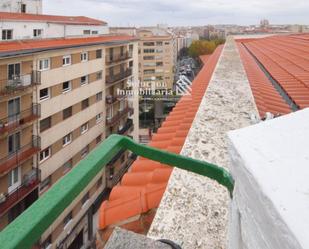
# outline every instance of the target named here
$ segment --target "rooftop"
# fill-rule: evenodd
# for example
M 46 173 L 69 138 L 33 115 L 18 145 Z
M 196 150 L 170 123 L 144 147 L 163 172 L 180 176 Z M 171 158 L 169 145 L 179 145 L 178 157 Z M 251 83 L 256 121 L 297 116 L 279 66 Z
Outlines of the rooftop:
M 23 40 L 7 42 L 0 42 L 0 57 L 6 57 L 33 53 L 38 52 L 42 52 L 57 49 L 64 49 L 68 48 L 85 46 L 105 44 L 114 44 L 126 42 L 131 41 L 136 41 L 137 39 L 136 37 L 124 35 L 108 35 L 104 36 L 91 37 L 79 38 L 68 38 L 52 39 L 30 40 Z
M 19 21 L 26 22 L 24 21 L 33 22 L 41 22 L 56 23 L 61 24 L 80 25 L 106 25 L 107 23 L 103 21 L 83 16 L 68 16 L 48 15 L 36 14 L 16 13 L 4 12 L 0 12 L 0 21 Z

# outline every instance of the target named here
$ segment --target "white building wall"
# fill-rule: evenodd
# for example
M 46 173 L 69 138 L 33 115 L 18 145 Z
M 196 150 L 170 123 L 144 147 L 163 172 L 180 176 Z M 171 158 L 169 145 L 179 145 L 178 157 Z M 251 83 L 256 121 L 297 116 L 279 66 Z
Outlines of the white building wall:
M 80 25 L 71 25 L 59 24 L 43 22 L 31 22 L 18 21 L 12 22 L 4 21 L 0 22 L 0 27 L 1 31 L 4 29 L 13 29 L 13 40 L 26 39 L 34 39 L 34 34 L 33 29 L 43 29 L 43 35 L 39 38 L 48 38 L 69 37 L 84 36 L 83 33 L 84 30 L 98 31 L 98 35 L 107 34 L 109 31 L 108 26 Z
M 21 4 L 26 4 L 26 13 L 35 14 L 42 14 L 42 0 L 1 0 L 0 5 L 0 11 L 2 12 L 6 12 L 21 13 Z

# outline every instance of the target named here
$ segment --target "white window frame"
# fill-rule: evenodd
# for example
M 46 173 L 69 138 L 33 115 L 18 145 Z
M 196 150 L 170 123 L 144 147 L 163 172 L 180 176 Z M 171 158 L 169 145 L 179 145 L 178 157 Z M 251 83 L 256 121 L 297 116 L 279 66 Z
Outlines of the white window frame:
M 88 52 L 82 52 L 81 55 L 81 62 L 87 62 L 88 60 Z
M 67 82 L 63 82 L 62 85 L 62 93 L 66 93 L 71 91 L 72 89 L 72 82 L 70 81 L 65 81 Z M 65 89 L 63 89 L 63 84 L 68 82 L 69 83 L 69 87 Z
M 89 153 L 89 145 L 85 146 L 81 151 L 81 158 L 82 158 L 86 157 Z M 82 152 L 85 151 L 87 152 Z
M 46 89 L 48 90 L 48 95 L 46 95 L 46 96 L 42 98 L 39 96 L 40 100 L 40 101 L 44 101 L 45 100 L 50 99 L 50 88 L 42 88 L 44 89 L 40 89 L 39 94 L 40 96 L 40 91 Z
M 13 29 L 3 29 L 1 33 L 1 38 L 2 40 L 7 40 L 5 41 L 9 40 L 13 40 L 14 36 L 13 35 Z M 11 39 L 6 38 L 8 37 L 8 31 L 12 32 L 11 33 Z M 5 32 L 5 38 L 3 39 L 3 32 Z
M 51 157 L 51 148 L 50 146 L 40 152 L 39 157 L 40 163 L 42 163 L 47 160 Z M 41 159 L 41 153 L 42 153 L 44 154 L 43 159 Z M 48 155 L 45 153 L 48 152 Z
M 40 59 L 38 62 L 38 70 L 41 71 L 49 70 L 50 68 L 50 58 L 43 58 L 45 59 Z M 46 63 L 47 61 L 47 64 L 44 64 Z M 42 64 L 42 69 L 41 67 Z M 46 66 L 47 65 L 47 68 Z
M 80 78 L 81 79 L 80 84 L 82 86 L 87 85 L 89 82 L 89 76 L 87 75 L 85 75 Z M 82 77 L 86 77 L 86 79 L 84 83 L 82 83 Z
M 39 192 L 42 193 L 46 191 L 46 190 L 50 188 L 51 184 L 51 176 L 48 176 L 47 178 L 42 181 L 41 182 L 39 188 Z M 44 182 L 44 186 L 42 188 L 42 186 Z
M 8 176 L 9 180 L 8 193 L 10 193 L 20 186 L 21 184 L 21 168 L 19 167 L 17 168 L 16 168 L 9 172 Z M 17 175 L 17 179 L 16 183 L 14 180 L 15 176 L 16 173 Z
M 67 134 L 67 135 L 63 137 L 63 144 L 62 142 L 63 146 L 64 147 L 70 144 L 71 142 L 72 144 L 72 133 L 71 133 Z
M 87 132 L 89 128 L 89 123 L 87 122 L 88 123 L 84 123 L 81 127 L 81 134 L 83 134 Z
M 33 29 L 33 37 L 36 38 L 42 38 L 43 34 L 43 29 Z
M 101 122 L 103 119 L 103 113 L 102 112 L 96 115 L 96 122 L 97 124 Z
M 108 107 L 107 110 L 106 116 L 108 120 L 112 119 L 113 117 L 113 106 L 112 105 Z
M 63 56 L 63 66 L 67 66 L 71 65 L 72 61 L 71 60 L 71 55 L 67 55 Z

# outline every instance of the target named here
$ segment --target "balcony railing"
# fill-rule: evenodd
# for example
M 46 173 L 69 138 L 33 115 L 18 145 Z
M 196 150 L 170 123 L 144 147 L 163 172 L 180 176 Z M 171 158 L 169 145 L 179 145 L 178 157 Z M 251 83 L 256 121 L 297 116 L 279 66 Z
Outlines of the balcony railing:
M 38 186 L 39 182 L 37 171 L 37 169 L 33 169 L 25 175 L 22 184 L 15 189 L 9 193 L 4 193 L 0 194 L 0 213 L 3 214 L 17 203 L 24 198 L 30 193 Z
M 107 181 L 107 187 L 111 189 L 111 188 L 119 183 L 124 174 L 125 174 L 136 159 L 136 155 L 134 154 L 132 154 L 122 166 L 118 172 L 116 172 L 112 175 L 109 175 Z M 123 154 L 122 152 L 121 156 Z M 110 167 L 112 167 L 111 165 Z
M 38 71 L 34 71 L 30 74 L 20 75 L 14 75 L 9 79 L 1 79 L 0 82 L 0 95 L 5 95 L 10 94 L 14 92 L 24 90 L 35 85 L 40 84 L 40 75 Z
M 118 134 L 121 135 L 125 134 L 126 132 L 130 130 L 133 126 L 133 121 L 132 119 L 128 119 L 126 123 L 122 129 L 118 130 Z
M 117 100 L 117 98 L 111 95 L 107 95 L 109 96 L 106 96 L 106 104 L 112 104 L 116 102 Z
M 36 136 L 32 136 L 32 142 L 22 147 L 11 154 L 7 156 L 0 159 L 0 175 L 1 175 L 15 168 L 19 165 L 27 160 L 40 151 L 41 147 L 41 141 L 40 137 Z
M 121 117 L 122 118 L 129 113 L 133 113 L 133 109 L 129 107 L 124 108 L 123 110 L 119 111 L 118 112 L 116 115 L 111 118 L 107 118 L 106 121 L 106 125 L 108 126 L 112 126 L 116 124 L 116 123 L 120 121 Z
M 16 128 L 25 124 L 33 121 L 39 118 L 41 114 L 41 111 L 40 104 L 33 104 L 31 108 L 25 110 L 13 115 L 11 115 L 3 119 L 0 119 L 0 134 L 3 133 L 14 130 Z
M 107 75 L 106 78 L 106 82 L 107 84 L 111 84 L 124 79 L 131 76 L 132 74 L 132 70 L 133 69 L 129 68 L 123 72 L 119 73 L 120 74 L 111 75 Z
M 129 150 L 139 156 L 165 164 L 186 170 L 211 178 L 228 189 L 232 198 L 234 183 L 231 174 L 224 169 L 212 164 L 165 151 L 155 148 L 138 144 L 127 137 L 118 135 L 111 135 L 95 149 L 83 160 L 67 174 L 56 183 L 41 197 L 2 231 L 0 234 L 0 242 L 1 248 L 10 249 L 29 248 L 37 242 L 41 236 L 76 198 L 81 194 L 114 156 L 121 150 Z
M 107 65 L 109 65 L 120 62 L 126 60 L 131 59 L 132 57 L 132 53 L 128 52 L 126 52 L 121 55 L 122 54 L 115 54 L 111 57 L 107 56 L 108 60 L 106 62 Z

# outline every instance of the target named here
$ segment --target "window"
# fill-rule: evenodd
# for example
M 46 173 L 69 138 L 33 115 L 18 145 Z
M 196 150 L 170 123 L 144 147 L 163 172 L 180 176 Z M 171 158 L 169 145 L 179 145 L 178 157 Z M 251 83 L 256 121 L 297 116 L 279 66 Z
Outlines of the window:
M 154 74 L 155 72 L 155 70 L 153 69 L 147 69 L 149 70 L 144 70 L 144 74 Z
M 169 42 L 165 42 L 165 45 L 169 45 L 170 43 Z
M 163 53 L 163 49 L 156 49 L 155 52 L 158 53 Z
M 98 34 L 98 31 L 97 30 L 93 30 L 92 33 L 94 35 Z
M 71 65 L 71 55 L 66 55 L 68 56 L 63 56 L 63 66 Z
M 64 218 L 63 222 L 64 226 L 64 230 L 67 226 L 68 224 L 69 226 L 69 224 L 72 220 L 73 218 L 72 211 Z
M 86 35 L 90 35 L 91 34 L 91 30 L 83 30 L 83 34 Z
M 89 99 L 88 98 L 84 100 L 81 102 L 81 109 L 83 110 L 89 107 Z
M 120 56 L 122 57 L 124 54 L 124 48 L 125 47 L 121 46 L 120 51 Z
M 143 45 L 146 46 L 154 46 L 156 44 L 153 42 L 144 42 Z
M 96 94 L 96 100 L 97 102 L 102 100 L 102 96 L 103 96 L 102 92 L 100 92 Z
M 133 66 L 133 61 L 129 61 L 129 68 L 132 68 Z
M 50 60 L 49 58 L 47 59 L 40 59 L 38 65 L 39 63 L 39 71 L 42 71 L 50 69 Z
M 40 37 L 38 38 L 42 37 L 43 33 L 43 29 L 34 29 L 33 31 L 33 35 L 35 38 L 38 37 Z
M 43 192 L 48 189 L 51 185 L 51 176 L 48 176 L 47 178 L 43 180 L 40 184 L 40 192 Z
M 62 86 L 62 93 L 65 93 L 71 91 L 71 82 L 69 81 L 67 81 L 63 83 Z
M 65 146 L 71 143 L 72 141 L 72 133 L 69 133 L 69 134 L 63 137 L 63 146 Z
M 18 188 L 20 186 L 21 182 L 21 170 L 19 166 L 18 168 L 16 168 L 11 171 L 10 171 L 8 175 L 9 179 L 8 191 L 9 193 L 16 190 L 16 188 Z
M 45 241 L 41 244 L 41 248 L 44 249 L 50 249 L 52 245 L 52 238 L 50 234 Z
M 88 61 L 88 52 L 85 52 L 81 53 L 81 61 L 83 62 Z
M 99 178 L 96 184 L 97 188 L 101 187 L 103 183 L 103 180 L 101 176 L 100 180 Z
M 40 163 L 41 163 L 49 158 L 50 158 L 51 154 L 51 147 L 50 147 L 46 148 L 47 149 L 41 151 L 40 154 Z
M 120 161 L 122 163 L 126 162 L 125 161 L 125 155 L 122 155 Z
M 63 173 L 65 174 L 69 172 L 72 168 L 73 167 L 72 162 L 72 160 L 70 160 L 64 164 L 63 165 Z
M 114 54 L 114 50 L 115 49 L 111 48 L 109 50 L 109 61 L 113 61 Z
M 153 49 L 144 49 L 144 53 L 154 53 L 156 51 Z
M 156 62 L 156 66 L 163 66 L 163 62 Z
M 13 30 L 4 29 L 3 31 L 2 29 L 2 40 L 12 40 L 13 38 Z
M 96 75 L 96 79 L 98 80 L 102 79 L 102 70 L 100 73 L 99 71 Z
M 88 201 L 90 196 L 88 191 L 83 197 L 81 201 L 82 205 L 82 206 L 86 205 Z
M 100 123 L 101 122 L 103 117 L 102 113 L 100 113 L 96 115 L 96 123 Z
M 158 46 L 162 46 L 163 44 L 163 42 L 156 42 L 157 47 Z
M 21 4 L 21 13 L 26 13 L 26 4 Z
M 119 112 L 120 111 L 124 110 L 125 106 L 125 102 L 126 101 L 122 100 L 120 102 Z
M 102 135 L 99 135 L 96 139 L 96 144 L 99 144 L 102 140 Z
M 144 56 L 143 59 L 146 60 L 154 60 L 155 58 L 155 56 Z
M 80 84 L 83 85 L 88 84 L 88 76 L 83 76 L 82 75 Z
M 88 123 L 88 122 L 84 124 L 81 126 L 81 134 L 83 134 L 88 131 L 89 126 Z
M 81 157 L 84 158 L 89 152 L 89 145 L 88 145 L 82 149 L 81 152 Z
M 64 120 L 72 116 L 72 107 L 73 106 L 69 107 L 63 110 L 63 120 Z
M 108 107 L 107 110 L 107 115 L 106 113 L 107 119 L 112 119 L 113 115 L 113 106 L 112 105 Z
M 97 59 L 102 58 L 102 50 L 100 49 L 98 50 L 96 50 L 96 57 Z
M 9 155 L 11 155 L 15 153 L 19 150 L 20 150 L 21 135 L 20 132 L 17 132 L 8 136 L 8 151 Z
M 51 117 L 48 117 L 40 121 L 40 132 L 43 132 L 51 127 Z

